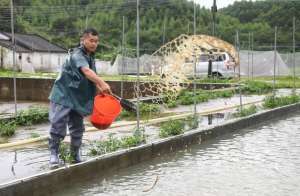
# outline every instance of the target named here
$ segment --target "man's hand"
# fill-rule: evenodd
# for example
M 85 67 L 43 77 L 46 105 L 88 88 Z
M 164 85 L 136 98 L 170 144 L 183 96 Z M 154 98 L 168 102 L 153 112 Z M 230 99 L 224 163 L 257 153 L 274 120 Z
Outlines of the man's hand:
M 107 83 L 98 76 L 97 75 L 93 70 L 87 67 L 81 67 L 81 70 L 84 75 L 91 81 L 96 85 L 97 93 L 105 93 L 112 94 L 110 87 Z
M 109 85 L 105 82 L 104 82 L 102 86 L 98 85 L 96 85 L 97 93 L 100 94 L 105 93 L 112 94 L 112 92 Z

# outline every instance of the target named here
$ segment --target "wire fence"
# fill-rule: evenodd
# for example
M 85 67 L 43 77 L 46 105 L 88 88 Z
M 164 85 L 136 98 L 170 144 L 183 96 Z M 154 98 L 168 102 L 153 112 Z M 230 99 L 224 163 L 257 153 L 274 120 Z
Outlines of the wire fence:
M 117 32 L 110 32 L 109 28 L 113 25 L 110 17 L 105 17 L 105 23 L 108 28 L 104 30 L 100 29 L 100 42 L 101 51 L 109 50 L 114 54 L 109 56 L 110 60 L 97 59 L 96 65 L 98 69 L 98 73 L 108 75 L 121 75 L 121 86 L 120 95 L 123 97 L 126 90 L 124 86 L 125 79 L 124 75 L 136 75 L 136 82 L 134 95 L 137 100 L 138 109 L 137 114 L 137 129 L 140 129 L 140 98 L 146 96 L 146 92 L 150 92 L 160 98 L 154 103 L 170 101 L 169 99 L 165 99 L 166 92 L 175 89 L 179 93 L 182 89 L 182 83 L 186 83 L 185 77 L 181 76 L 182 82 L 174 79 L 179 77 L 176 74 L 179 69 L 173 72 L 173 81 L 167 82 L 173 84 L 166 89 L 166 79 L 162 79 L 161 77 L 166 65 L 166 59 L 151 55 L 158 49 L 149 44 L 144 44 L 147 40 L 147 35 L 143 35 L 143 29 L 149 28 L 154 23 L 144 23 L 142 27 L 140 21 L 141 10 L 150 9 L 154 9 L 161 6 L 172 7 L 171 1 L 158 0 L 146 1 L 127 0 L 125 4 L 116 1 L 112 1 L 90 5 L 30 6 L 29 5 L 1 6 L 1 10 L 5 8 L 12 8 L 10 13 L 6 11 L 1 11 L 1 16 L 0 21 L 3 28 L 12 29 L 10 36 L 15 37 L 16 41 L 16 47 L 13 53 L 9 53 L 7 59 L 2 60 L 1 68 L 27 72 L 59 72 L 62 64 L 67 56 L 66 52 L 53 52 L 53 47 L 46 47 L 42 53 L 32 52 L 34 48 L 38 46 L 38 42 L 30 41 L 31 49 L 24 52 L 19 44 L 22 38 L 19 33 L 15 33 L 13 29 L 15 24 L 19 20 L 28 25 L 26 29 L 27 34 L 35 34 L 40 31 L 42 36 L 48 36 L 54 41 L 60 41 L 58 34 L 64 37 L 72 37 L 69 42 L 73 43 L 74 46 L 79 43 L 79 37 L 81 33 L 86 27 L 93 26 L 97 26 L 97 20 L 104 16 L 100 13 L 119 13 L 118 22 L 119 28 Z M 277 76 L 299 76 L 300 53 L 295 51 L 299 48 L 300 42 L 294 39 L 295 29 L 295 18 L 290 42 L 284 42 L 280 40 L 280 33 L 275 35 L 275 32 L 280 32 L 285 27 L 279 27 L 267 33 L 274 34 L 274 42 L 266 43 L 260 43 L 255 32 L 241 32 L 236 28 L 236 35 L 231 39 L 236 41 L 235 45 L 239 54 L 240 64 L 236 72 L 237 76 L 246 77 L 249 79 L 260 76 L 272 76 L 275 84 Z M 185 88 L 192 91 L 193 105 L 189 112 L 196 114 L 200 109 L 198 105 L 197 94 L 197 80 L 195 76 L 199 55 L 194 54 L 193 66 L 191 73 L 194 77 L 186 84 Z M 180 34 L 192 34 L 196 35 L 201 27 L 198 22 L 201 9 L 194 4 L 194 14 L 184 30 Z M 80 18 L 80 24 L 76 24 L 77 28 L 69 27 L 67 22 L 58 25 L 54 28 L 50 27 L 49 16 L 63 16 L 67 14 L 67 19 L 72 19 Z M 165 19 L 160 30 L 154 33 L 160 34 L 158 38 L 161 46 L 171 40 L 167 23 Z M 108 41 L 111 37 L 110 34 L 118 34 L 119 39 L 116 44 Z M 155 84 L 150 76 L 141 83 L 141 75 L 148 75 L 159 78 Z M 42 17 L 38 17 L 33 13 L 37 10 L 44 13 Z M 240 106 L 243 102 L 241 90 L 239 88 Z M 129 37 L 129 32 L 135 32 L 135 37 Z M 15 94 L 15 99 L 16 109 L 15 113 L 17 113 L 17 97 Z M 218 28 L 216 27 L 215 35 L 218 35 Z M 6 22 L 12 20 L 10 25 Z M 15 15 L 15 21 L 11 18 Z M 21 29 L 14 29 L 18 32 Z M 164 90 L 157 90 L 160 88 Z

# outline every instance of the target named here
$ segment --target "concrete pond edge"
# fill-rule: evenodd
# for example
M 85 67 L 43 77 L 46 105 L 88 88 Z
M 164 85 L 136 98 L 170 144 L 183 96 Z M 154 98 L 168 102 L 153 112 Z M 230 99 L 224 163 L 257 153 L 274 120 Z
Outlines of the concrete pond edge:
M 163 139 L 136 147 L 125 149 L 93 158 L 89 160 L 78 164 L 70 165 L 60 168 L 24 178 L 11 181 L 0 185 L 0 196 L 36 195 L 51 195 L 60 190 L 80 180 L 82 182 L 96 176 L 128 167 L 161 155 L 167 153 L 178 150 L 193 144 L 200 144 L 204 141 L 214 138 L 224 134 L 236 131 L 271 120 L 292 114 L 300 110 L 300 103 L 289 105 L 257 113 L 250 116 L 231 120 L 215 126 L 210 127 L 206 129 L 188 131 L 183 134 Z

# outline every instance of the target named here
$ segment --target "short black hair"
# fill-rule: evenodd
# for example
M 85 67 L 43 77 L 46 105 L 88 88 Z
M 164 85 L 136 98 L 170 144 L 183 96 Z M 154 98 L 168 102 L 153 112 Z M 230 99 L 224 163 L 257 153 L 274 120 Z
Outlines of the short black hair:
M 82 34 L 82 37 L 88 34 L 90 34 L 94 36 L 98 36 L 99 35 L 96 29 L 92 28 L 88 28 L 84 30 Z

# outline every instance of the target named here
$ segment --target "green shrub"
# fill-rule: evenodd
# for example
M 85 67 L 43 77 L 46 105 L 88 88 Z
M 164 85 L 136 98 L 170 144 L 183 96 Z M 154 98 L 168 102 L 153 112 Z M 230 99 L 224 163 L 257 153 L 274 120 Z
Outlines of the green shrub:
M 16 122 L 14 121 L 0 121 L 0 135 L 3 136 L 8 137 L 14 135 L 14 134 L 16 130 Z
M 169 100 L 166 104 L 168 108 L 174 108 L 178 106 L 178 102 L 175 100 Z
M 179 96 L 178 103 L 181 105 L 190 105 L 194 103 L 194 97 L 192 96 L 185 95 L 180 97 Z
M 218 91 L 210 92 L 205 91 L 201 90 L 197 90 L 196 93 L 196 103 L 208 102 L 207 101 L 211 99 L 221 98 L 219 97 L 227 98 L 232 97 L 234 94 L 235 93 L 231 90 Z M 184 90 L 182 90 L 179 94 L 178 98 L 177 99 L 179 104 L 184 105 L 189 105 L 194 104 L 194 93 L 190 91 Z
M 166 137 L 171 136 L 178 135 L 184 132 L 185 123 L 181 120 L 170 120 L 172 121 L 165 122 L 161 124 L 159 132 L 159 136 L 162 137 Z
M 237 109 L 239 110 L 235 113 L 234 114 L 235 117 L 243 117 L 251 115 L 257 112 L 257 107 L 254 105 L 250 105 L 252 106 L 245 108 L 241 109 Z
M 244 84 L 241 87 L 241 89 L 242 93 L 251 94 L 264 94 L 272 91 L 272 85 L 269 83 L 261 81 L 256 81 L 248 80 L 242 83 Z
M 137 146 L 145 142 L 145 138 L 140 134 L 135 134 L 137 135 L 130 136 L 126 136 L 121 139 L 121 145 L 123 148 L 127 148 Z
M 264 99 L 263 107 L 264 106 L 266 108 L 274 108 L 282 106 L 291 104 L 296 103 L 300 101 L 300 96 L 295 94 L 294 95 L 286 96 L 277 97 L 275 96 L 269 96 Z
M 154 104 L 140 103 L 139 105 L 140 117 L 143 119 L 147 118 L 152 115 L 156 115 L 161 113 L 160 106 L 159 104 Z M 129 112 L 125 110 L 122 110 L 122 111 L 118 119 L 118 120 L 121 119 L 133 120 L 136 116 L 136 112 Z
M 16 120 L 17 125 L 30 125 L 40 123 L 49 121 L 48 120 L 48 110 L 47 108 L 35 107 L 31 107 L 31 108 L 24 110 L 19 111 L 17 115 Z
M 61 142 L 59 148 L 59 157 L 62 161 L 63 160 L 64 163 L 72 163 L 74 160 L 74 156 L 72 156 L 69 146 L 70 145 L 65 144 L 67 143 Z
M 115 151 L 122 148 L 127 148 L 137 146 L 145 142 L 145 137 L 144 139 L 143 135 L 136 134 L 132 136 L 127 136 L 120 139 L 114 138 L 113 135 L 110 134 L 108 140 L 102 141 L 97 141 L 93 142 L 90 149 L 89 150 L 89 154 L 93 156 L 100 155 Z
M 159 114 L 160 112 L 160 105 L 158 104 L 151 104 L 141 103 L 139 108 L 140 110 L 140 114 L 143 115 L 149 115 L 150 113 L 153 114 Z

